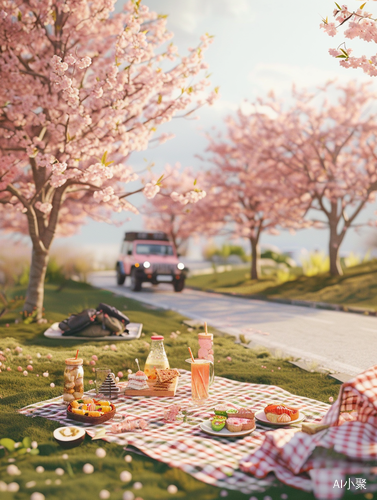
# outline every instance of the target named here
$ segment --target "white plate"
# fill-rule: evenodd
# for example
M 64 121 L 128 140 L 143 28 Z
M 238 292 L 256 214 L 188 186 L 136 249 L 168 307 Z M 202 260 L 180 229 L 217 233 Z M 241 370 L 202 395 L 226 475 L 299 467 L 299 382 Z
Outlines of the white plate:
M 170 274 L 169 276 L 167 275 L 158 275 L 156 276 L 157 280 L 157 281 L 164 282 L 170 282 L 174 279 L 173 278 Z
M 267 424 L 273 426 L 287 426 L 299 423 L 303 421 L 306 417 L 302 412 L 299 412 L 299 418 L 295 420 L 290 422 L 282 423 L 283 422 L 277 423 L 273 423 L 268 420 L 265 415 L 264 411 L 262 410 L 255 414 L 255 419 L 262 423 Z
M 200 425 L 201 430 L 210 435 L 222 437 L 231 437 L 244 436 L 252 433 L 255 429 L 255 427 L 249 430 L 237 432 L 231 432 L 227 429 L 225 427 L 220 431 L 215 431 L 212 429 L 211 422 L 210 420 L 204 420 Z

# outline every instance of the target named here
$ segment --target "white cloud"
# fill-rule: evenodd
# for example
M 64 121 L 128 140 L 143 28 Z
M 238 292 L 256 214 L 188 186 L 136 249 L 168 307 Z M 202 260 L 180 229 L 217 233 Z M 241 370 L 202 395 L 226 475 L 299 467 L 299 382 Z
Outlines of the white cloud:
M 152 0 L 146 0 L 145 2 L 150 8 L 159 12 L 169 14 L 169 27 L 175 26 L 188 33 L 194 33 L 201 23 L 209 19 L 220 18 L 228 18 L 234 20 L 250 22 L 254 17 L 251 10 L 251 6 L 249 0 L 187 0 L 183 1 L 171 0 L 159 0 L 158 4 Z
M 337 78 L 343 81 L 354 80 L 356 76 L 359 80 L 371 81 L 369 77 L 363 76 L 360 72 L 356 75 L 354 71 L 334 68 L 330 70 L 323 69 L 319 66 L 305 65 L 300 66 L 296 65 L 280 63 L 258 63 L 248 75 L 248 79 L 257 90 L 259 95 L 267 94 L 271 89 L 278 95 L 291 90 L 293 83 L 298 89 L 305 88 L 311 88 L 315 86 L 322 85 L 329 80 L 333 80 Z

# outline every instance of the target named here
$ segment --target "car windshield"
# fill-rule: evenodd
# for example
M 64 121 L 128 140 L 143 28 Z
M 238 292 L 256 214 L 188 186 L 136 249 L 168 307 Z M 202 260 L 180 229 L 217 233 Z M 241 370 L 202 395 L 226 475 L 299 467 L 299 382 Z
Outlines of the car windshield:
M 141 244 L 137 244 L 136 247 L 136 254 L 143 255 L 159 255 L 163 256 L 165 255 L 172 256 L 174 255 L 172 246 L 170 245 L 158 244 L 152 244 L 145 243 Z

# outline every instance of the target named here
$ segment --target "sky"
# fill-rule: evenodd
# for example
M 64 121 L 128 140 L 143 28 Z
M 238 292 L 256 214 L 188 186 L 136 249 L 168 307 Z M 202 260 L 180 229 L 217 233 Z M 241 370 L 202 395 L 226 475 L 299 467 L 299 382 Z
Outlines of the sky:
M 145 161 L 155 163 L 155 172 L 162 171 L 166 163 L 173 164 L 179 162 L 183 167 L 191 166 L 198 170 L 203 169 L 203 162 L 196 156 L 204 153 L 207 143 L 204 134 L 214 128 L 221 130 L 223 120 L 226 116 L 235 112 L 245 99 L 252 101 L 259 96 L 263 96 L 272 89 L 279 96 L 288 97 L 293 82 L 298 87 L 309 87 L 336 78 L 342 81 L 353 79 L 370 81 L 360 71 L 341 68 L 336 60 L 328 54 L 328 48 L 337 46 L 345 40 L 341 37 L 331 38 L 318 28 L 322 17 L 332 17 L 334 2 L 327 0 L 304 1 L 300 0 L 177 0 L 143 0 L 144 4 L 161 14 L 168 14 L 168 29 L 174 33 L 174 42 L 178 47 L 180 54 L 185 54 L 188 47 L 197 45 L 201 35 L 207 32 L 216 38 L 204 56 L 210 67 L 212 85 L 220 87 L 220 98 L 213 107 L 203 108 L 198 112 L 199 120 L 177 119 L 163 126 L 163 131 L 175 133 L 175 138 L 160 146 L 131 156 L 128 162 L 137 170 L 145 167 Z M 81 229 L 80 233 L 70 238 L 56 239 L 55 246 L 73 246 L 95 249 L 101 255 L 116 255 L 125 231 L 142 229 L 142 217 L 130 215 L 130 220 L 119 227 L 91 221 Z M 272 244 L 284 251 L 290 250 L 296 252 L 303 248 L 310 250 L 327 248 L 327 230 L 312 230 L 298 231 L 294 236 L 284 231 L 278 236 L 262 236 L 262 244 Z M 350 251 L 365 253 L 367 245 L 365 231 L 359 234 L 352 232 L 346 237 L 342 250 L 344 254 Z M 362 214 L 360 221 L 373 217 L 377 207 L 377 203 Z M 200 256 L 200 245 L 193 243 L 191 251 L 193 257 Z M 143 205 L 143 197 L 131 199 L 137 207 Z M 113 218 L 119 221 L 127 218 L 128 214 Z M 360 2 L 350 0 L 350 4 L 358 6 Z M 348 46 L 357 47 L 355 43 L 347 42 Z M 123 0 L 119 0 L 117 9 L 121 7 Z

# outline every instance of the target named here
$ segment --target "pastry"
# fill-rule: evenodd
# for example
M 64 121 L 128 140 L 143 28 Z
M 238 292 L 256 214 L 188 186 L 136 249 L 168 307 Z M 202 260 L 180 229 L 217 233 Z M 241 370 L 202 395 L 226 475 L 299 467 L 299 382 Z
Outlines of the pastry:
M 273 423 L 286 423 L 291 422 L 298 419 L 299 415 L 299 409 L 297 408 L 290 407 L 284 404 L 271 404 L 267 406 L 264 410 L 267 420 Z
M 242 431 L 250 430 L 254 428 L 255 427 L 255 423 L 254 419 L 242 418 L 237 419 L 242 423 Z
M 231 415 L 239 418 L 254 420 L 254 413 L 252 410 L 244 408 L 240 408 L 236 413 L 237 414 Z
M 149 389 L 149 386 L 147 382 L 148 378 L 146 374 L 141 371 L 139 371 L 134 374 L 129 374 L 128 377 L 128 385 L 126 386 L 126 390 L 130 389 L 135 390 L 140 390 Z
M 231 432 L 238 432 L 242 431 L 243 423 L 242 424 L 242 419 L 235 418 L 231 417 L 233 418 L 228 418 L 225 425 L 227 429 Z
M 239 410 L 234 406 L 230 404 L 226 403 L 225 404 L 221 404 L 217 405 L 214 409 L 215 414 L 218 415 L 228 416 L 228 411 L 229 413 L 229 414 L 234 413 L 235 413 Z
M 179 376 L 179 371 L 176 369 L 156 369 L 157 381 L 161 383 L 172 382 L 175 378 Z

